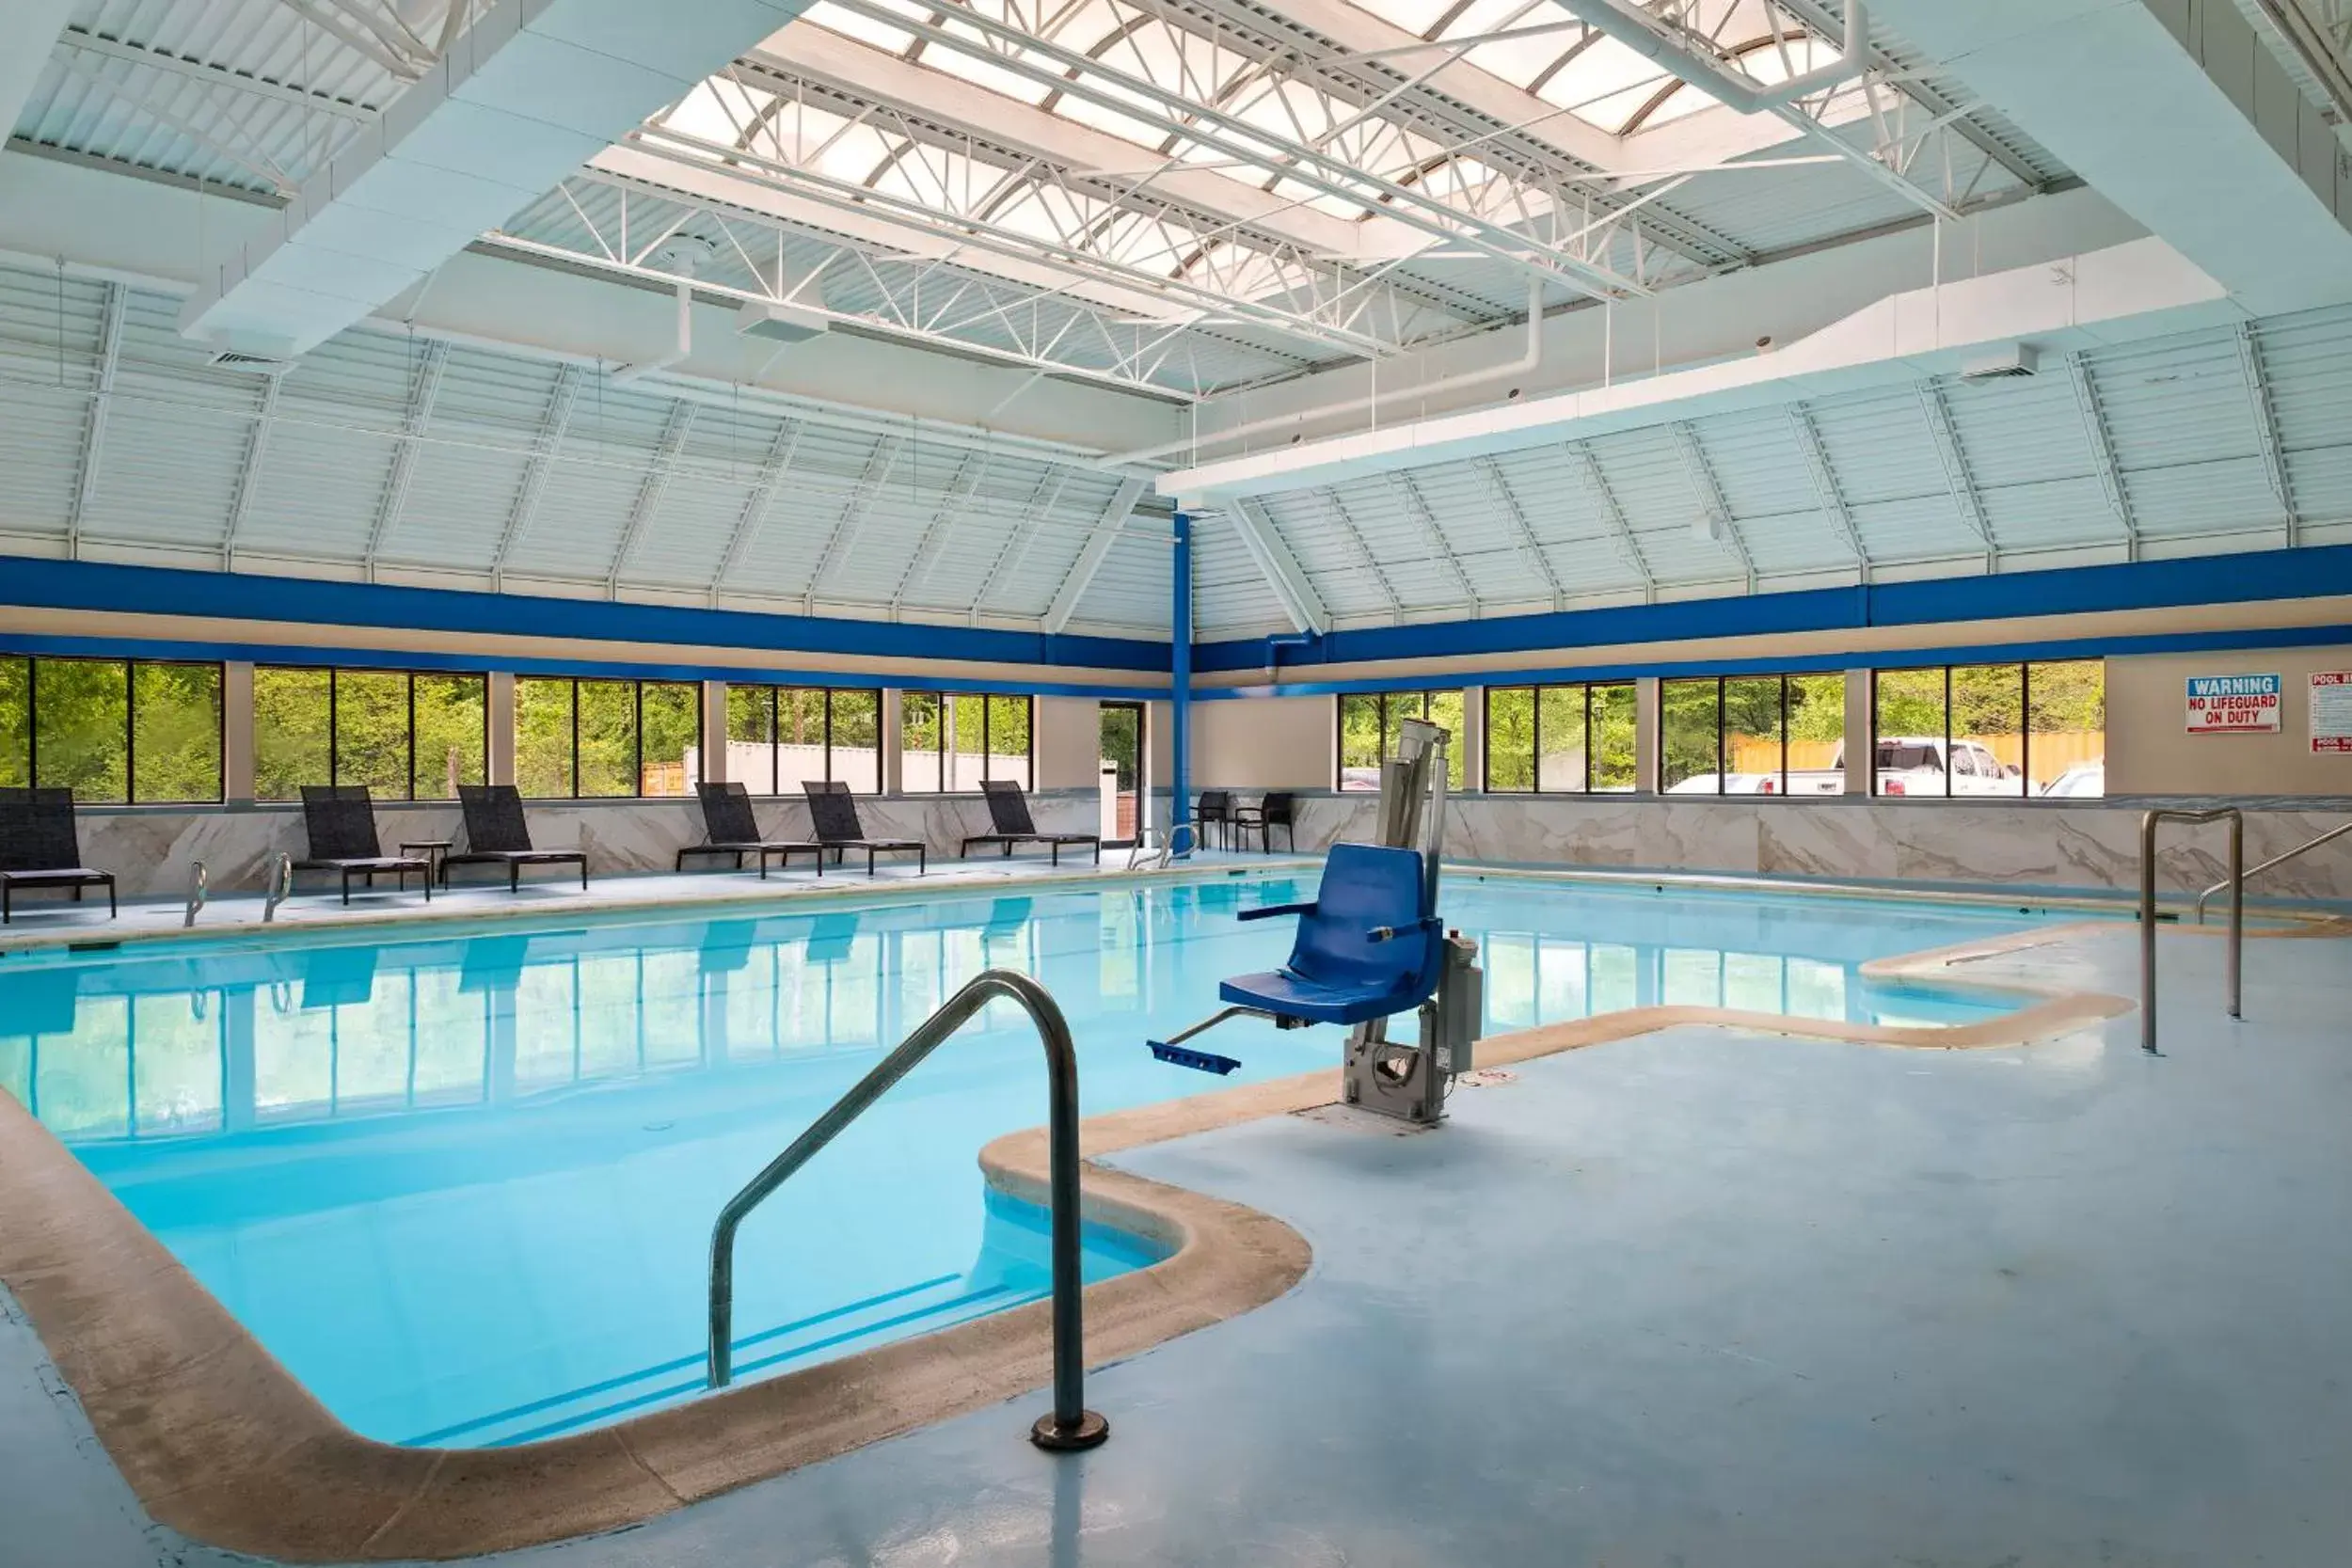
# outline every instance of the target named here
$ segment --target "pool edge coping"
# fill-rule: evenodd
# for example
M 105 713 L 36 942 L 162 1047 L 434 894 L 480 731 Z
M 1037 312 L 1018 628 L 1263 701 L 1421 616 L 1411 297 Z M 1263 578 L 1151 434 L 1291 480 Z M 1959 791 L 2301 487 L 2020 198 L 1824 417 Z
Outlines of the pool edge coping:
M 9 1096 L 0 1098 L 0 1275 L 144 1510 L 164 1526 L 208 1544 L 293 1562 L 460 1559 L 616 1529 L 910 1431 L 1043 1389 L 1050 1378 L 1050 1305 L 1042 1301 L 577 1434 L 501 1449 L 405 1449 L 358 1436 L 322 1407 L 68 1149 Z M 1312 1258 L 1305 1238 L 1279 1217 L 1096 1163 L 1127 1149 L 1338 1102 L 1338 1076 L 1328 1069 L 1090 1117 L 1082 1125 L 1086 1217 L 1170 1244 L 1164 1261 L 1089 1286 L 1085 1299 L 1089 1364 L 1121 1360 L 1277 1299 L 1304 1278 Z M 2127 928 L 2089 921 L 2037 928 L 1867 963 L 1873 974 L 2034 999 L 2004 1017 L 1951 1026 L 1886 1026 L 1691 1006 L 1654 1006 L 1498 1036 L 1481 1043 L 1480 1066 L 1502 1067 L 1684 1025 L 1898 1048 L 1968 1049 L 2035 1044 L 2131 1011 L 2123 997 L 1951 973 L 1955 963 Z M 978 1156 L 986 1180 L 1013 1196 L 1041 1202 L 1046 1185 L 1043 1130 L 1031 1128 L 993 1139 Z M 2259 937 L 2352 936 L 2352 920 Z M 1008 1417 L 1007 1441 L 1017 1441 L 1024 1417 Z

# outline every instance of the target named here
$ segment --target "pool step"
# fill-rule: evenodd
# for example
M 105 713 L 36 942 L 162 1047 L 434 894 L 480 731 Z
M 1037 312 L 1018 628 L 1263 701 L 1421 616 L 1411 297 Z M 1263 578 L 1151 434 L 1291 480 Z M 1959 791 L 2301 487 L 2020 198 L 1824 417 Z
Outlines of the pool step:
M 940 1276 L 735 1338 L 734 1372 L 739 1383 L 791 1369 L 792 1364 L 849 1353 L 874 1343 L 929 1333 L 1043 1297 L 1044 1291 L 1005 1285 L 977 1286 L 964 1274 Z M 541 1440 L 681 1401 L 704 1391 L 706 1357 L 699 1348 L 692 1354 L 404 1440 L 404 1446 L 499 1447 Z

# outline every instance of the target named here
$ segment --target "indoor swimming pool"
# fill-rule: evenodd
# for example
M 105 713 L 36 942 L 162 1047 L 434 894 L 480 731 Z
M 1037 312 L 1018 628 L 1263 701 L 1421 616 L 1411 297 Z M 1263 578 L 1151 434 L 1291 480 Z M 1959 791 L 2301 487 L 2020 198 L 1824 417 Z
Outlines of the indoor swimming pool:
M 612 1421 L 699 1391 L 707 1231 L 727 1196 L 963 981 L 991 965 L 1031 973 L 1051 988 L 1073 1025 L 1088 1115 L 1199 1093 L 1221 1084 L 1152 1060 L 1142 1042 L 1204 1014 L 1223 975 L 1275 965 L 1288 950 L 1288 923 L 1236 924 L 1239 908 L 1311 896 L 1312 879 L 1279 873 L 1177 881 L 678 914 L 497 919 L 426 927 L 22 952 L 0 959 L 0 1078 L 322 1402 L 358 1433 L 392 1443 L 507 1445 Z M 895 1089 L 744 1226 L 737 1256 L 738 1375 L 765 1376 L 990 1313 L 1046 1293 L 1043 1214 L 987 1191 L 974 1159 L 990 1138 L 1044 1119 L 1041 1053 L 1019 1012 L 1004 1003 Z M 1999 934 L 2058 916 L 2017 908 L 1454 878 L 1443 895 L 1447 918 L 1481 942 L 1490 1034 L 1660 1002 L 1891 1023 L 1958 1023 L 2003 1011 L 1999 999 L 1880 985 L 1860 976 L 1866 960 Z M 1333 1066 L 1343 1036 L 1241 1023 L 1221 1037 L 1251 1081 Z M 1149 1264 L 1155 1255 L 1134 1238 L 1093 1232 L 1086 1255 L 1090 1278 Z

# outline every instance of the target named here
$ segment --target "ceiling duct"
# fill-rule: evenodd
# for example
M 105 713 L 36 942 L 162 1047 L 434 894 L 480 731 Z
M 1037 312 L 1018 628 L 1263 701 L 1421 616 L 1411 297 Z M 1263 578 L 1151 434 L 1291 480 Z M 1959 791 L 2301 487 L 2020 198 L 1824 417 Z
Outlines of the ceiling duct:
M 213 368 L 233 372 L 274 377 L 283 375 L 294 368 L 297 362 L 294 357 L 262 354 L 232 349 L 220 349 L 209 356 L 208 362 Z
M 2038 354 L 2031 346 L 2012 343 L 1995 353 L 1974 358 L 1963 364 L 1959 373 L 1961 380 L 1975 382 L 2034 376 L 2038 370 Z

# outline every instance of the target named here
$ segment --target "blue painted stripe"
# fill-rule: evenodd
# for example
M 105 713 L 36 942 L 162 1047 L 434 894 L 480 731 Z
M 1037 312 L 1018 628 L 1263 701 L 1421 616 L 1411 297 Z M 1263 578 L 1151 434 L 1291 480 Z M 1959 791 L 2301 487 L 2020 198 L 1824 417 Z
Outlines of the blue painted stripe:
M 2352 594 L 2352 545 L 2200 557 L 2183 560 L 1968 577 L 1330 632 L 1282 657 L 1284 666 L 1496 655 L 1649 642 L 1957 623 L 2215 604 L 2263 602 Z M 1268 661 L 1264 639 L 1202 644 L 1195 649 L 1195 668 L 1200 673 L 1264 670 Z M 1389 689 L 1410 689 L 1413 683 L 1390 682 Z
M 65 657 L 202 661 L 250 661 L 258 664 L 473 673 L 491 671 L 545 675 L 867 689 L 883 687 L 958 693 L 990 693 L 1159 701 L 1169 696 L 1166 685 L 1126 686 L 1086 681 L 986 680 L 942 676 L 932 668 L 910 663 L 879 673 L 771 665 L 755 670 L 717 665 L 550 659 L 364 648 L 8 633 L 0 631 L 0 652 Z
M 1160 673 L 1170 668 L 1168 644 L 1148 641 L 551 597 L 95 562 L 14 558 L 8 561 L 0 602 L 25 607 L 131 613 L 193 615 L 354 627 L 384 627 L 478 634 L 620 641 L 926 660 L 962 660 Z
M 1971 643 L 1843 654 L 1567 666 L 1546 665 L 1372 679 L 1299 681 L 1194 689 L 1194 702 L 1275 696 L 1309 696 L 1367 692 L 1459 689 L 1473 684 L 1486 687 L 1619 681 L 1639 677 L 1729 676 L 1912 668 L 1931 665 L 2069 659 L 2187 652 L 2224 652 L 2352 644 L 2352 624 L 2315 626 L 1995 643 Z

